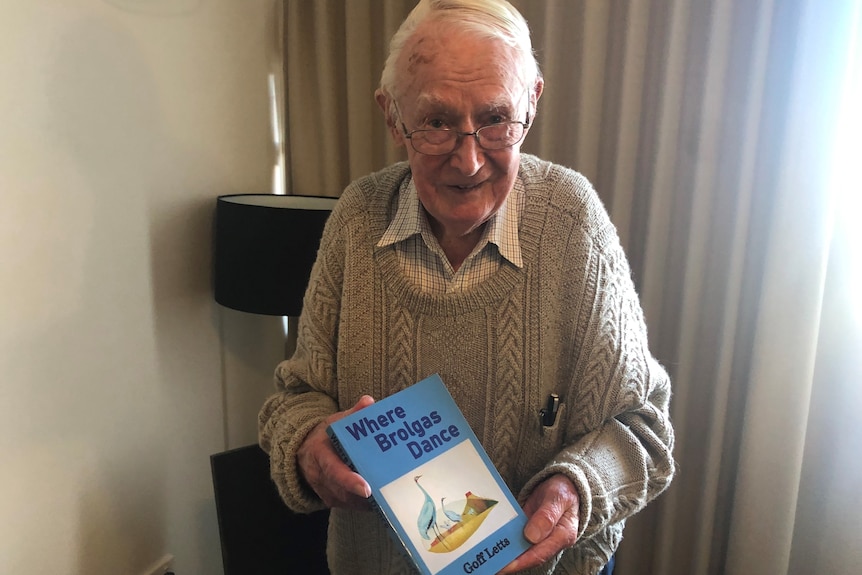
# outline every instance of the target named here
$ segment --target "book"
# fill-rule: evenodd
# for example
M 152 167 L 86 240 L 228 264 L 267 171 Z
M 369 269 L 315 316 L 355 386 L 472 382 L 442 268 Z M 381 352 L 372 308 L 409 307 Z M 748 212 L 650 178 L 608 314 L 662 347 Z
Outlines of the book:
M 425 575 L 485 575 L 497 572 L 531 546 L 522 534 L 528 519 L 484 450 L 439 375 L 435 374 L 330 425 L 327 432 L 336 450 L 350 467 L 365 478 L 371 488 L 371 502 L 421 573 Z

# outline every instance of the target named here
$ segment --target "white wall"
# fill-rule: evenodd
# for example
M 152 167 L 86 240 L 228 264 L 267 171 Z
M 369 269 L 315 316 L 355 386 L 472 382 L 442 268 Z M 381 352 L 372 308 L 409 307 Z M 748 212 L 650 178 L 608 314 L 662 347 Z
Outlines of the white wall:
M 270 387 L 271 370 L 281 353 L 277 321 L 221 310 L 212 300 L 210 286 L 211 217 L 217 194 L 269 191 L 272 160 L 266 82 L 274 41 L 274 0 L 5 0 L 0 11 L 0 573 L 136 575 L 167 552 L 175 555 L 178 575 L 209 575 L 222 572 L 209 467 L 210 453 L 254 441 L 254 413 Z

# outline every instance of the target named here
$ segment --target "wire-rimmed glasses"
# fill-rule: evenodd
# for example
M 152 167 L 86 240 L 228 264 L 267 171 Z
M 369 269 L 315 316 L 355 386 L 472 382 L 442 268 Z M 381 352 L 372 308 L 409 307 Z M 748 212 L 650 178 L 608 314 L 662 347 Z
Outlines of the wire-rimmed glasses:
M 409 132 L 402 121 L 401 125 L 406 139 L 410 140 L 413 149 L 420 154 L 435 156 L 451 154 L 455 149 L 463 136 L 473 136 L 481 148 L 491 151 L 504 149 L 515 145 L 523 139 L 530 125 L 530 117 L 528 112 L 526 122 L 510 121 L 486 125 L 473 132 L 461 132 L 449 129 L 417 129 Z

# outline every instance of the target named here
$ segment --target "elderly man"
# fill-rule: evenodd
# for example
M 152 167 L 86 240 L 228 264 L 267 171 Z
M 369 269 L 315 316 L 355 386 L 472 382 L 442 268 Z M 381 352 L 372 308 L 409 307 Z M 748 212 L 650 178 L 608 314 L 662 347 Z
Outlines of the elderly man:
M 673 476 L 673 433 L 668 417 L 669 379 L 649 353 L 642 313 L 615 230 L 590 184 L 578 173 L 520 153 L 520 145 L 536 115 L 544 84 L 532 53 L 527 22 L 508 3 L 494 0 L 422 0 L 395 34 L 376 97 L 395 143 L 406 146 L 408 160 L 356 181 L 346 189 L 327 224 L 306 297 L 295 355 L 276 369 L 277 393 L 267 401 L 260 414 L 260 444 L 271 455 L 272 475 L 289 507 L 302 512 L 331 507 L 327 558 L 333 573 L 402 574 L 411 570 L 376 515 L 368 511 L 369 486 L 337 457 L 324 431 L 330 423 L 435 372 L 440 375 L 529 518 L 524 535 L 534 545 L 504 570 L 508 572 L 595 574 L 605 568 L 620 541 L 625 520 L 665 489 Z M 562 399 L 555 421 L 542 423 L 539 413 L 551 393 Z

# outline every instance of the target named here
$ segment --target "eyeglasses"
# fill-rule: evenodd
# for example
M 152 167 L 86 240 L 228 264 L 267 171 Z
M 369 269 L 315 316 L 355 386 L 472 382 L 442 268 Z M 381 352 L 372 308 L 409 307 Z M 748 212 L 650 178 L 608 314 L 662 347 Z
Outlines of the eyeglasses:
M 520 142 L 524 137 L 530 125 L 530 117 L 528 112 L 526 122 L 510 121 L 487 125 L 472 132 L 461 132 L 449 129 L 419 129 L 408 132 L 403 122 L 401 124 L 404 135 L 411 143 L 414 150 L 419 153 L 432 156 L 446 155 L 452 153 L 456 148 L 462 137 L 467 136 L 473 136 L 481 148 L 492 151 L 508 148 Z

